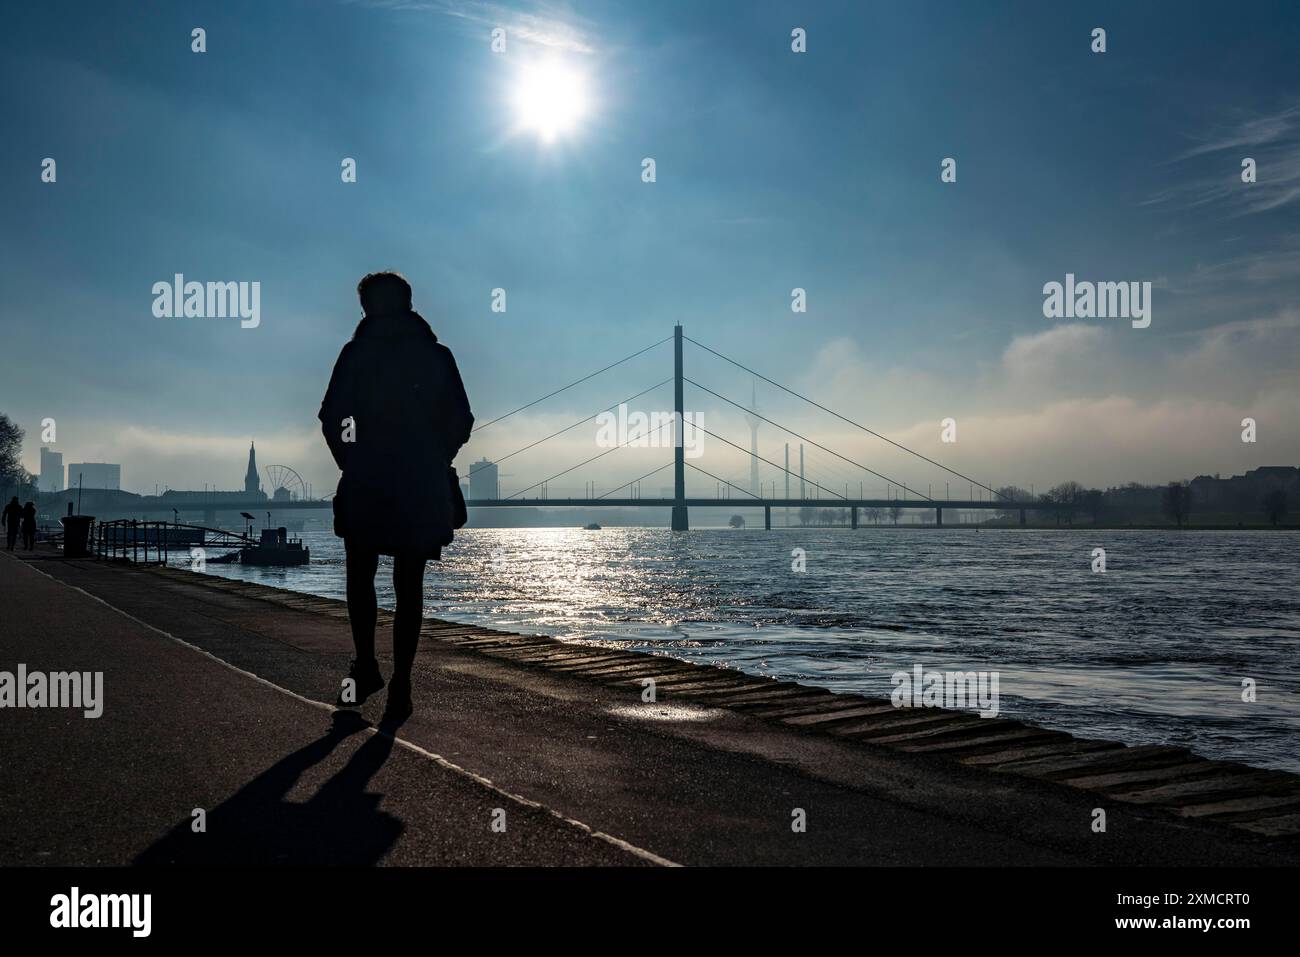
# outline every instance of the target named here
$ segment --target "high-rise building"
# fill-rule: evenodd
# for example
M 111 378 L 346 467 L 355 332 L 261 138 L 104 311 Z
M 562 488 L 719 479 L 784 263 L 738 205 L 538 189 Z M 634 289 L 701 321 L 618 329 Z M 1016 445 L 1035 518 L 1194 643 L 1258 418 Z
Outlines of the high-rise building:
M 121 464 L 99 463 L 72 463 L 67 466 L 68 488 L 73 488 L 121 490 Z
M 244 490 L 247 495 L 258 496 L 261 492 L 260 483 L 257 470 L 254 445 L 250 441 L 250 449 L 248 462 L 244 485 Z
M 471 465 L 469 477 L 470 499 L 495 499 L 499 497 L 498 465 L 484 458 Z
M 47 492 L 63 491 L 64 483 L 63 454 L 41 446 L 40 453 L 40 472 L 38 484 L 40 491 Z

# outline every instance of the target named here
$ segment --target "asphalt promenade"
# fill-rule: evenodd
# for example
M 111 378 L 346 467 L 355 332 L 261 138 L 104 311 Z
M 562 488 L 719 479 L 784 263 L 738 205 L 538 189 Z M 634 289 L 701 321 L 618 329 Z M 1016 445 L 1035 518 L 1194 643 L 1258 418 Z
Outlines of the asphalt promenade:
M 342 864 L 347 865 L 1211 865 L 1295 864 L 1300 857 L 1291 822 L 1300 809 L 1296 776 L 1199 761 L 1175 749 L 1120 749 L 1008 723 L 972 728 L 970 716 L 898 715 L 873 702 L 622 651 L 585 648 L 447 622 L 427 621 L 414 679 L 415 714 L 398 728 L 379 727 L 383 692 L 355 712 L 332 706 L 352 649 L 341 603 L 180 571 L 70 559 L 42 548 L 33 553 L 0 553 L 0 672 L 103 672 L 102 716 L 90 718 L 73 708 L 0 708 L 0 865 Z M 388 674 L 390 642 L 381 617 L 381 668 Z M 1105 834 L 1091 827 L 1098 806 L 1108 812 Z M 642 700 L 646 677 L 656 681 L 656 701 Z

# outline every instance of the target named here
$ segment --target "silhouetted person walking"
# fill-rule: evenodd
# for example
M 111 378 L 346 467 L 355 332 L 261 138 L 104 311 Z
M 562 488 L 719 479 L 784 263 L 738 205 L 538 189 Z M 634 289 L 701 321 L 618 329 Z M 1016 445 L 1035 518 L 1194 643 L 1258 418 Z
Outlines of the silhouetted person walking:
M 424 562 L 440 559 L 442 546 L 450 543 L 458 523 L 449 473 L 453 459 L 469 437 L 473 418 L 454 358 L 412 306 L 408 281 L 394 272 L 365 275 L 357 288 L 364 317 L 338 357 L 319 415 L 329 449 L 343 474 L 334 498 L 335 534 L 345 539 L 347 599 L 356 656 L 348 673 L 355 683 L 354 701 L 341 691 L 339 705 L 359 704 L 385 685 L 375 658 L 376 595 L 374 581 L 380 555 L 392 556 L 396 603 L 394 619 L 394 669 L 389 684 L 384 720 L 402 720 L 412 712 L 410 677 L 422 623 Z
M 33 502 L 29 501 L 23 508 L 21 530 L 23 541 L 23 549 L 33 551 L 36 531 L 36 522 L 37 510 Z
M 19 533 L 22 516 L 22 510 L 17 496 L 14 496 L 0 514 L 0 523 L 5 526 L 7 534 L 7 550 L 13 551 Z

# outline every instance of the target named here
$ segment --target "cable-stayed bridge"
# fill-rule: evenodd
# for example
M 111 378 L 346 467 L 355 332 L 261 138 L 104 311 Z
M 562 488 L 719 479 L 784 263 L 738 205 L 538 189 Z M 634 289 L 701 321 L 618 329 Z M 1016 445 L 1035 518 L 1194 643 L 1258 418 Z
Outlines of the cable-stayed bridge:
M 508 496 L 468 498 L 468 508 L 532 506 L 575 507 L 659 507 L 672 509 L 671 527 L 675 530 L 688 530 L 690 507 L 734 508 L 738 505 L 764 508 L 766 528 L 770 528 L 772 508 L 833 507 L 850 510 L 852 528 L 859 525 L 859 509 L 934 509 L 936 524 L 943 525 L 943 510 L 983 509 L 1018 513 L 1022 525 L 1027 510 L 1051 507 L 1042 501 L 1008 499 L 995 489 L 899 443 L 689 337 L 678 324 L 670 336 L 474 428 L 475 434 L 671 341 L 674 355 L 673 376 L 553 433 L 528 444 L 480 468 L 488 468 L 536 447 L 671 382 L 674 396 L 673 418 L 648 431 L 643 430 L 602 452 L 566 468 Z M 910 456 L 963 480 L 981 491 L 981 496 L 964 499 L 935 498 L 847 456 L 758 413 L 754 399 L 748 407 L 684 375 L 683 346 L 688 343 Z M 804 474 L 759 455 L 753 440 L 749 449 L 690 421 L 683 404 L 686 385 L 741 410 L 752 430 L 760 421 L 855 468 L 884 481 L 896 493 L 882 498 L 855 497 L 807 478 Z M 654 469 L 600 495 L 553 497 L 547 493 L 548 484 L 623 448 L 631 447 L 667 427 L 673 430 L 673 459 Z M 751 488 L 746 489 L 686 459 L 684 435 L 692 428 L 750 457 Z M 804 493 L 799 498 L 788 495 L 766 494 L 761 484 L 756 492 L 758 462 L 774 467 L 788 479 L 796 479 Z M 687 467 L 714 480 L 719 488 L 740 494 L 709 497 L 687 495 L 685 476 Z M 673 496 L 646 497 L 638 494 L 641 482 L 670 468 L 673 472 Z
M 467 477 L 473 490 L 475 473 L 541 447 L 567 433 L 671 383 L 675 408 L 654 428 L 647 427 L 599 452 L 509 495 L 467 498 L 468 508 L 553 507 L 654 507 L 671 509 L 671 528 L 688 530 L 690 507 L 714 508 L 763 507 L 766 527 L 771 528 L 771 509 L 833 508 L 849 510 L 851 527 L 859 527 L 859 510 L 933 510 L 935 523 L 942 526 L 944 510 L 993 510 L 1017 515 L 1024 525 L 1027 511 L 1054 507 L 1040 500 L 1006 498 L 998 490 L 902 444 L 684 334 L 680 323 L 673 334 L 473 428 L 475 435 L 670 342 L 673 350 L 673 375 L 647 388 L 469 471 Z M 753 397 L 747 406 L 684 374 L 683 352 L 687 343 L 903 454 L 967 483 L 972 494 L 966 498 L 933 497 L 929 486 L 924 492 L 760 413 Z M 550 484 L 624 448 L 671 444 L 673 456 L 654 469 L 600 494 L 551 496 Z M 684 399 L 686 386 L 741 411 L 751 431 L 749 448 L 704 427 L 686 413 Z M 745 458 L 750 488 L 746 488 L 688 459 L 685 436 L 691 429 L 739 452 Z M 805 447 L 816 450 L 823 471 L 833 462 L 886 483 L 886 496 L 851 496 L 847 482 L 842 490 L 808 477 L 801 463 Z M 321 499 L 197 502 L 180 505 L 178 511 L 204 511 L 210 521 L 215 510 L 276 511 L 332 507 L 328 497 Z M 754 435 L 760 422 L 801 442 L 799 471 L 758 454 Z M 640 483 L 671 468 L 673 476 L 671 495 L 642 496 Z M 715 496 L 687 495 L 686 469 L 715 481 Z M 758 483 L 758 463 L 774 469 L 785 478 L 785 494 L 777 495 L 775 483 Z M 646 442 L 668 428 L 670 442 Z M 791 484 L 797 484 L 801 495 L 790 495 Z

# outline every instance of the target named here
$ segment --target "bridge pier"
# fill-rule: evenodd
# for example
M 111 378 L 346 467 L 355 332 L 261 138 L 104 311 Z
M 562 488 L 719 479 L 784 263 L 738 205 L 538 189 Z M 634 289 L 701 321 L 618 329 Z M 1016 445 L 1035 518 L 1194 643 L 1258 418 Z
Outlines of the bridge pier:
M 936 515 L 936 526 L 943 526 L 943 511 L 942 507 L 936 507 L 935 511 Z
M 771 505 L 764 505 L 764 512 L 765 530 L 771 530 Z
M 858 510 L 857 506 L 852 506 L 850 510 L 851 514 L 851 529 L 857 530 L 858 526 Z
M 1019 511 L 1019 524 L 1022 526 L 1026 525 L 1026 510 L 1022 508 Z
M 203 521 L 205 526 L 210 527 L 214 527 L 216 523 L 216 509 L 208 508 L 203 511 Z
M 675 505 L 672 507 L 671 530 L 676 531 L 688 531 L 689 527 L 687 506 L 683 505 Z

